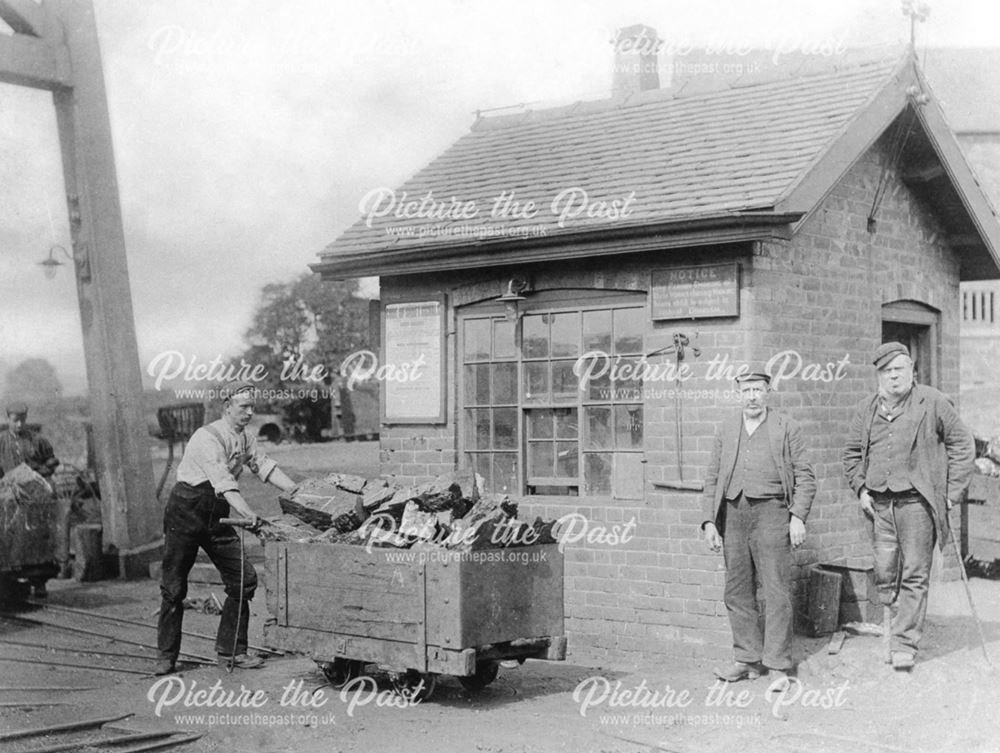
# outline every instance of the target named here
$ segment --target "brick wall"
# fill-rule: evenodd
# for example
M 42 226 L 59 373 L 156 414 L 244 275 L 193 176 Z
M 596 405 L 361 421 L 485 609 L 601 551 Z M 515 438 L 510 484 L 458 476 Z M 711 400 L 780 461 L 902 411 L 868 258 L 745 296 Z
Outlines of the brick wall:
M 820 488 L 808 524 L 808 541 L 796 554 L 795 602 L 800 613 L 805 609 L 807 565 L 870 552 L 862 519 L 844 483 L 840 455 L 853 405 L 874 390 L 875 376 L 868 357 L 881 339 L 881 304 L 903 299 L 924 303 L 941 311 L 939 364 L 942 387 L 950 394 L 958 393 L 958 265 L 939 226 L 896 177 L 892 177 L 878 216 L 877 233 L 867 233 L 866 218 L 885 152 L 879 143 L 856 164 L 789 241 L 667 252 L 529 269 L 537 290 L 556 287 L 616 290 L 647 290 L 650 268 L 733 260 L 742 264 L 739 318 L 650 323 L 644 344 L 648 353 L 670 345 L 674 333 L 684 333 L 701 352 L 687 351 L 693 377 L 684 383 L 681 401 L 671 391 L 676 383 L 647 384 L 644 412 L 645 498 L 639 501 L 614 500 L 597 505 L 585 498 L 530 497 L 519 500 L 526 517 L 558 518 L 570 513 L 584 516 L 593 530 L 634 534 L 616 544 L 576 542 L 566 546 L 566 627 L 572 645 L 597 659 L 636 664 L 652 653 L 692 656 L 728 656 L 731 641 L 722 598 L 724 579 L 721 555 L 711 554 L 700 536 L 700 493 L 691 487 L 703 478 L 717 424 L 738 410 L 733 387 L 722 366 L 760 365 L 782 351 L 795 351 L 803 360 L 798 374 L 780 383 L 771 403 L 803 423 Z M 449 303 L 448 425 L 440 427 L 385 427 L 382 434 L 382 473 L 407 483 L 452 467 L 457 461 L 454 344 L 454 308 L 497 297 L 510 270 L 493 269 L 462 274 L 382 279 L 384 301 L 447 292 Z M 717 376 L 709 379 L 708 366 L 715 363 Z M 677 416 L 683 429 L 678 446 Z M 839 371 L 838 381 L 822 381 Z M 674 356 L 656 356 L 652 364 Z

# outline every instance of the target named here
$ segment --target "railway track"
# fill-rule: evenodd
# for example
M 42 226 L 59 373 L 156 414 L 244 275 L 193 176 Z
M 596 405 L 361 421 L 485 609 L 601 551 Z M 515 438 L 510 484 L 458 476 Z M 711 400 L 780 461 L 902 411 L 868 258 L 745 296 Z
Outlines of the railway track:
M 7 745 L 17 745 L 19 753 L 56 753 L 86 749 L 98 749 L 112 745 L 117 753 L 142 753 L 155 750 L 164 750 L 189 744 L 201 738 L 202 734 L 180 733 L 175 731 L 133 732 L 127 730 L 105 727 L 110 724 L 124 720 L 129 714 L 110 717 L 85 719 L 44 726 L 21 728 L 0 733 L 0 746 L 7 750 Z

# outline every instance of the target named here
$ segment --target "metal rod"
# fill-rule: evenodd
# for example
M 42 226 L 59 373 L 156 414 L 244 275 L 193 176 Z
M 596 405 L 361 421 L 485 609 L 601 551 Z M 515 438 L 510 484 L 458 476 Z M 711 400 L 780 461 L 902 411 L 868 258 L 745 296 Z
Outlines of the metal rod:
M 133 734 L 121 734 L 110 737 L 101 738 L 84 742 L 80 741 L 57 743 L 44 747 L 32 749 L 26 753 L 58 753 L 62 751 L 110 745 L 114 745 L 132 742 L 138 742 L 148 740 L 158 740 L 178 733 L 172 731 L 158 731 Z
M 13 620 L 35 625 L 104 638 L 104 639 L 142 647 L 157 650 L 155 646 L 130 639 L 109 636 L 105 634 L 80 628 L 50 623 L 44 621 L 12 615 L 3 615 L 0 620 Z M 203 663 L 214 664 L 215 660 L 205 656 L 185 651 L 180 652 Z
M 148 655 L 125 653 L 87 648 L 79 648 L 47 645 L 47 644 L 25 641 L 16 641 L 4 639 L 1 645 L 6 644 L 72 653 L 88 654 L 147 660 L 154 659 Z M 198 663 L 213 664 L 216 662 L 196 660 L 191 660 Z
M 34 701 L 36 702 L 0 702 L 0 708 L 22 708 L 48 706 L 61 706 L 72 705 L 68 702 Z
M 9 658 L 0 658 L 0 663 L 8 662 L 11 663 L 36 664 L 40 665 L 73 668 L 95 671 L 106 671 L 145 675 L 152 674 L 148 671 L 111 667 L 98 667 L 60 662 L 48 661 L 33 659 Z
M 156 625 L 124 618 L 118 618 L 112 616 L 64 606 L 48 604 L 29 600 L 29 604 L 51 611 L 88 616 L 121 624 L 128 624 L 156 630 Z M 214 642 L 217 637 L 193 631 L 183 630 L 182 635 L 206 639 Z M 262 651 L 277 656 L 283 656 L 284 652 L 257 645 L 249 644 L 249 648 L 258 651 Z M 216 660 L 211 660 L 206 657 L 198 657 L 213 664 Z M 187 652 L 181 652 L 193 656 L 198 656 Z
M 962 559 L 961 552 L 953 527 L 949 525 L 950 536 L 958 559 L 962 579 L 972 615 L 977 627 L 984 656 L 991 669 L 995 667 L 988 652 L 986 640 L 982 625 L 977 613 L 974 603 L 967 573 Z
M 105 724 L 121 720 L 133 716 L 132 712 L 111 717 L 99 718 L 80 721 L 12 731 L 0 733 L 0 741 L 6 741 L 43 735 L 57 732 L 72 731 L 99 727 Z
M 123 749 L 120 753 L 141 753 L 166 747 L 180 746 L 200 739 L 204 735 L 200 734 L 190 734 L 184 737 L 141 745 Z
M 77 686 L 73 687 L 57 686 L 0 686 L 0 692 L 26 692 L 35 691 L 42 692 L 65 691 L 86 691 L 100 689 L 101 686 Z

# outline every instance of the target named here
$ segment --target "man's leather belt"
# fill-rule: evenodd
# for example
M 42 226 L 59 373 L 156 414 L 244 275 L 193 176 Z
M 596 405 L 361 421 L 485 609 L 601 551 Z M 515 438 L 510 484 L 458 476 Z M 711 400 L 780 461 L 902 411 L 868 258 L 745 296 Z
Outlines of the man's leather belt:
M 914 489 L 900 491 L 893 491 L 889 490 L 883 491 L 875 491 L 869 492 L 876 501 L 889 502 L 900 504 L 923 501 L 922 495 Z

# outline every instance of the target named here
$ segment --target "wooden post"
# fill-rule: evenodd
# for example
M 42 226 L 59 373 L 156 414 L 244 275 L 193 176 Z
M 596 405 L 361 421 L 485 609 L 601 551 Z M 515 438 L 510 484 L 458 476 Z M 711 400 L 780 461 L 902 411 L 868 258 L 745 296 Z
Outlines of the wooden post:
M 0 81 L 52 91 L 56 109 L 71 230 L 100 487 L 105 544 L 114 546 L 120 558 L 119 572 L 124 578 L 146 575 L 148 562 L 162 546 L 160 510 L 154 492 L 152 466 L 141 406 L 141 381 L 108 108 L 92 0 L 46 0 L 40 5 L 28 0 L 0 0 L 0 15 L 16 33 L 0 37 Z

